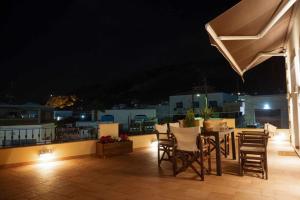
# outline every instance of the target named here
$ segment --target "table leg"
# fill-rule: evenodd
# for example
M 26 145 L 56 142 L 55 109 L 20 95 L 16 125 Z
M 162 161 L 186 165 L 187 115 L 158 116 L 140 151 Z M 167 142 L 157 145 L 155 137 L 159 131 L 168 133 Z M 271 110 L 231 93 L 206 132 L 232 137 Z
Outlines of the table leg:
M 215 133 L 216 149 L 215 148 L 216 152 L 216 167 L 217 175 L 220 176 L 222 175 L 221 158 L 220 145 L 220 140 L 218 131 L 216 135 Z
M 235 142 L 234 131 L 232 131 L 231 134 L 231 139 L 232 145 L 231 143 L 232 147 L 232 159 L 235 160 L 236 160 L 236 153 Z

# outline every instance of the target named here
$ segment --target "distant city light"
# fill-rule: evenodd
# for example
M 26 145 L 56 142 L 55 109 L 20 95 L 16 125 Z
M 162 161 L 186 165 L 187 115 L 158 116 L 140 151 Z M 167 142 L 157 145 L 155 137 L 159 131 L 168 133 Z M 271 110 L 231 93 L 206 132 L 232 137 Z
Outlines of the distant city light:
M 263 110 L 264 109 L 266 110 L 271 109 L 269 104 L 265 103 L 267 104 L 264 104 Z

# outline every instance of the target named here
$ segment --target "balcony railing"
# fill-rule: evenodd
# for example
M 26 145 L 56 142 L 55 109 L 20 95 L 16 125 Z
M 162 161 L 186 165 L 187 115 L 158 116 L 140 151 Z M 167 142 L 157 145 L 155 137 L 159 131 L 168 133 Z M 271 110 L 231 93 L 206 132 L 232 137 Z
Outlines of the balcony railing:
M 45 144 L 58 143 L 83 140 L 97 139 L 98 135 L 98 130 L 95 128 L 38 128 L 22 129 L 14 128 L 12 129 L 0 129 L 0 147 L 6 147 L 27 146 Z

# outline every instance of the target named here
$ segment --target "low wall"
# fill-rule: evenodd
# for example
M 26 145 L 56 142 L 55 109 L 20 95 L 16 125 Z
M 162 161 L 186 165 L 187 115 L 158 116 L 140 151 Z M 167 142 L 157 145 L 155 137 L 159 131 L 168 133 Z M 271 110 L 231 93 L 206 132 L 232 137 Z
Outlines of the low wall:
M 133 141 L 133 147 L 134 149 L 141 148 L 150 147 L 152 142 L 155 141 L 156 141 L 157 137 L 156 139 L 156 134 L 151 134 L 147 135 L 142 135 L 134 136 L 130 136 L 129 139 Z
M 71 142 L 56 144 L 40 145 L 24 147 L 5 148 L 1 149 L 0 147 L 0 167 L 3 166 L 26 164 L 30 164 L 34 163 L 39 162 L 39 152 L 44 149 L 49 149 L 53 150 L 54 159 L 60 160 L 82 156 L 88 155 L 92 155 L 96 153 L 96 144 L 97 140 L 89 140 L 87 141 L 83 141 Z M 150 147 L 152 142 L 156 140 L 156 134 L 148 134 L 150 135 L 130 136 L 129 139 L 133 141 L 133 147 L 134 149 Z
M 95 154 L 96 150 L 96 140 L 89 140 L 87 141 L 83 141 L 64 143 L 57 144 L 41 145 L 25 147 L 21 147 L 9 148 L 0 149 L 0 166 L 4 165 L 34 163 L 39 161 L 39 152 L 44 149 L 53 149 L 54 159 L 61 159 L 79 156 Z

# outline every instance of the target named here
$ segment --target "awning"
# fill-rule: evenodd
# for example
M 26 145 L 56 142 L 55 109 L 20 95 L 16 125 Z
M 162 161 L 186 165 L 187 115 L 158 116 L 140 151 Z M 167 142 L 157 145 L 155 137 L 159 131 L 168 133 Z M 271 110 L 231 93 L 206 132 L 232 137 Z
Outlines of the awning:
M 273 56 L 285 56 L 285 47 L 287 36 L 289 32 L 292 15 L 293 6 L 297 0 L 242 0 L 242 1 L 205 25 L 210 37 L 211 44 L 217 48 L 229 62 L 233 69 L 241 76 L 248 70 Z

